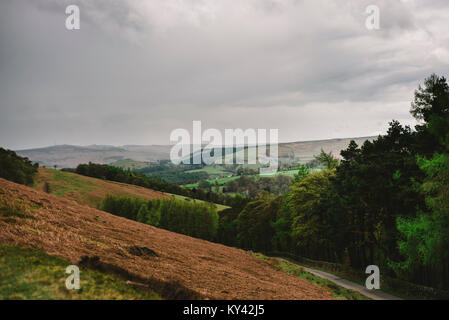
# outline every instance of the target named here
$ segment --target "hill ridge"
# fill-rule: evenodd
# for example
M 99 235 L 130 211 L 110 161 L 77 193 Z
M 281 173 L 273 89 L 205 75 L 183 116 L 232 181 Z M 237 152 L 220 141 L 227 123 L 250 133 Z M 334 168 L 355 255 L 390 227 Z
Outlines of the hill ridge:
M 54 166 L 72 168 L 76 167 L 78 164 L 90 162 L 109 164 L 118 160 L 129 159 L 146 162 L 154 162 L 160 160 L 168 160 L 170 157 L 170 151 L 173 145 L 127 145 L 119 146 L 97 145 L 86 146 L 66 145 L 51 146 L 39 148 L 20 150 L 15 151 L 20 155 L 27 157 L 34 162 L 38 163 L 42 166 Z M 372 140 L 376 136 L 369 136 L 368 137 L 340 138 L 287 142 L 282 142 L 278 144 L 279 148 L 279 155 L 281 159 L 287 157 L 294 161 L 299 158 L 307 160 L 318 154 L 321 148 L 324 148 L 326 152 L 332 151 L 337 157 L 340 151 L 348 146 L 350 141 L 354 140 L 358 143 L 368 140 Z

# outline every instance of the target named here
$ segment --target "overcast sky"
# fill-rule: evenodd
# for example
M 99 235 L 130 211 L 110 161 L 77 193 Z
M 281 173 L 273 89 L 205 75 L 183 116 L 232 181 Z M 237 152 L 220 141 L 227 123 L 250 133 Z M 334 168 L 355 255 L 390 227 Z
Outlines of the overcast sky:
M 409 112 L 414 90 L 432 72 L 449 76 L 449 1 L 445 0 L 270 0 L 177 0 L 69 0 L 0 0 L 0 146 L 19 149 L 61 144 L 87 145 L 92 144 L 168 144 L 171 130 L 178 128 L 192 129 L 192 120 L 201 120 L 204 128 L 278 128 L 281 142 L 375 135 L 384 132 L 391 118 L 406 124 L 415 124 Z M 81 30 L 70 31 L 65 28 L 65 7 L 70 4 L 78 5 L 81 12 Z M 372 3 L 380 7 L 380 30 L 369 30 L 365 27 L 366 7 Z

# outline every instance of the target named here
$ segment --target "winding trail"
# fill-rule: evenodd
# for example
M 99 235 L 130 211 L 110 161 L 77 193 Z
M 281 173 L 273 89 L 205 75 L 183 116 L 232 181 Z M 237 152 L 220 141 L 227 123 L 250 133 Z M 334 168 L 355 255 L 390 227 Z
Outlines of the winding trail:
M 306 267 L 285 259 L 277 257 L 276 259 L 283 260 L 288 262 L 293 263 L 301 267 L 306 271 L 317 276 L 331 281 L 338 285 L 347 289 L 353 290 L 358 292 L 367 297 L 374 300 L 403 300 L 403 299 L 384 292 L 380 290 L 370 290 L 363 286 L 354 282 L 341 278 L 333 274 L 319 270 Z

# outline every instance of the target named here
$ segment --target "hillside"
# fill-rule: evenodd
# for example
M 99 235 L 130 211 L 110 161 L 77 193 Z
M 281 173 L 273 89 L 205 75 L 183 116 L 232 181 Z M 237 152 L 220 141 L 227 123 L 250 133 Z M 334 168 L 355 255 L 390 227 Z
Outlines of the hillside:
M 72 263 L 110 271 L 127 280 L 134 280 L 147 285 L 166 298 L 253 299 L 333 299 L 331 292 L 305 280 L 274 269 L 268 262 L 258 259 L 246 251 L 181 235 L 112 215 L 86 206 L 80 205 L 75 202 L 0 179 L 0 244 L 31 247 L 66 260 Z M 147 250 L 140 250 L 142 245 Z
M 78 164 L 91 162 L 108 164 L 119 160 L 130 159 L 141 161 L 153 161 L 168 159 L 171 146 L 167 145 L 161 146 L 156 145 L 146 146 L 123 146 L 119 147 L 95 145 L 87 146 L 58 145 L 54 146 L 16 151 L 19 155 L 27 157 L 33 161 L 38 163 L 42 166 L 52 167 L 56 165 L 60 168 L 64 167 L 69 168 L 75 168 Z
M 304 141 L 284 143 L 278 143 L 278 155 L 280 164 L 288 164 L 292 162 L 296 162 L 305 163 L 311 160 L 320 153 L 321 149 L 328 153 L 331 152 L 335 157 L 340 158 L 340 151 L 347 148 L 351 140 L 354 140 L 358 145 L 362 145 L 367 140 L 372 140 L 376 137 L 361 137 L 357 138 L 344 138 L 310 141 Z M 231 154 L 230 147 L 225 152 L 226 156 L 224 157 L 231 160 L 234 154 L 240 154 L 247 162 L 247 150 L 241 150 Z M 188 160 L 190 157 L 194 157 L 202 150 L 190 155 L 183 158 Z M 257 147 L 253 146 L 252 147 L 248 147 L 248 149 L 253 149 Z M 252 151 L 257 155 L 257 149 Z M 254 165 L 249 165 L 249 167 L 258 167 Z M 269 146 L 266 147 L 269 151 Z
M 33 187 L 37 190 L 44 191 L 44 185 L 48 182 L 51 193 L 57 196 L 64 197 L 90 207 L 97 208 L 106 195 L 112 195 L 132 197 L 137 197 L 147 199 L 170 197 L 167 194 L 142 187 L 116 182 L 103 180 L 84 176 L 73 173 L 51 169 L 39 168 L 38 172 L 35 178 L 35 182 Z
M 168 197 L 173 197 L 179 200 L 183 200 L 199 202 L 205 202 L 201 200 L 188 198 L 183 196 L 161 192 L 138 186 L 84 176 L 78 174 L 51 169 L 43 168 L 39 168 L 34 183 L 33 188 L 40 191 L 44 191 L 46 182 L 50 188 L 50 193 L 67 199 L 76 201 L 77 203 L 89 206 L 93 208 L 98 208 L 102 200 L 108 195 L 114 195 L 135 198 L 150 199 Z M 228 208 L 228 206 L 217 204 L 215 205 L 218 212 Z
M 347 148 L 351 140 L 353 140 L 359 145 L 363 144 L 367 140 L 372 140 L 376 137 L 359 137 L 355 138 L 351 138 L 331 139 L 311 141 L 303 141 L 287 143 L 283 143 L 279 144 L 279 156 L 281 161 L 286 158 L 296 161 L 307 161 L 312 160 L 314 156 L 319 154 L 322 149 L 327 152 L 331 152 L 336 157 L 340 158 L 340 151 Z

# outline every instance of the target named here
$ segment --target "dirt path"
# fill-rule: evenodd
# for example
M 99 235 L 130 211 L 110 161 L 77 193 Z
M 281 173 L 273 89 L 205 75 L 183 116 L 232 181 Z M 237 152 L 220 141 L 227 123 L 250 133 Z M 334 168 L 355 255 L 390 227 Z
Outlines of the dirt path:
M 338 285 L 347 289 L 353 290 L 358 292 L 367 297 L 374 300 L 404 300 L 400 298 L 392 295 L 391 295 L 380 290 L 370 290 L 363 286 L 354 282 L 341 278 L 333 274 L 325 272 L 320 270 L 314 269 L 309 268 L 295 263 L 297 265 L 303 268 L 304 270 L 317 276 L 331 281 Z M 282 258 L 277 258 L 277 259 L 286 261 L 291 262 Z

